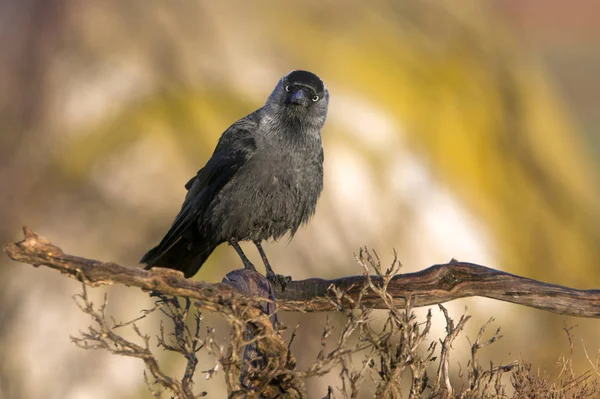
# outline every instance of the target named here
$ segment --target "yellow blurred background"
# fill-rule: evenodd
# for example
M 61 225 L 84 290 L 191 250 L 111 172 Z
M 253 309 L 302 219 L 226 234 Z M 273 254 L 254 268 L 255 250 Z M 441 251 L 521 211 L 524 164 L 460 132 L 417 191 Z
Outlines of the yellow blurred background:
M 141 255 L 164 235 L 185 196 L 184 184 L 208 159 L 220 134 L 233 122 L 262 105 L 278 79 L 292 69 L 308 69 L 320 75 L 331 93 L 330 114 L 323 135 L 325 151 L 325 188 L 314 219 L 289 242 L 285 239 L 265 247 L 276 270 L 297 279 L 313 277 L 331 278 L 362 273 L 352 255 L 363 245 L 376 249 L 385 262 L 391 262 L 394 247 L 407 272 L 455 258 L 554 283 L 580 288 L 600 288 L 599 126 L 600 4 L 589 1 L 568 4 L 556 0 L 372 2 L 348 1 L 259 2 L 203 1 L 88 2 L 81 0 L 0 1 L 0 123 L 0 244 L 21 238 L 20 226 L 27 225 L 70 253 L 135 266 Z M 68 339 L 91 322 L 74 305 L 71 297 L 81 286 L 51 271 L 10 262 L 0 257 L 0 398 L 148 398 L 142 379 L 142 361 L 77 349 Z M 600 350 L 600 321 L 569 318 L 479 298 L 451 302 L 449 311 L 458 318 L 466 306 L 473 316 L 466 335 L 473 337 L 477 328 L 493 315 L 505 338 L 484 352 L 498 363 L 524 357 L 542 370 L 552 371 L 559 356 L 569 351 L 562 324 L 577 325 L 575 361 L 580 370 L 588 369 L 580 340 L 592 356 Z M 290 327 L 300 321 L 298 352 L 301 367 L 315 357 L 325 316 L 284 314 L 281 319 Z M 135 317 L 152 302 L 138 290 L 112 286 L 109 291 L 110 310 L 117 320 Z M 214 282 L 241 265 L 234 251 L 224 245 L 215 252 L 195 278 Z M 336 375 L 308 381 L 309 397 L 324 397 L 327 385 L 337 385 Z M 213 397 L 224 397 L 224 383 L 220 377 L 205 382 L 199 374 L 196 385 Z M 458 339 L 452 364 L 466 364 L 468 343 L 464 335 Z M 436 325 L 431 340 L 443 334 L 443 317 L 434 309 Z M 208 318 L 212 325 L 226 328 L 218 318 Z M 169 367 L 177 371 L 181 364 L 167 359 Z M 245 246 L 252 259 L 259 259 L 253 248 Z M 212 367 L 207 358 L 198 370 Z

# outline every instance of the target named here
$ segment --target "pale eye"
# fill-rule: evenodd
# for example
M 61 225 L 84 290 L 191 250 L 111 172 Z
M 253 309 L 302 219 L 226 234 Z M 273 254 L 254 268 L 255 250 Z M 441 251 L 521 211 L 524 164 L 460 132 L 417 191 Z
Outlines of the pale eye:
M 288 84 L 286 87 L 285 85 L 285 90 L 286 92 L 290 92 L 290 87 Z
M 317 102 L 318 101 L 320 97 L 317 95 L 316 95 L 312 97 L 312 101 L 315 102 Z

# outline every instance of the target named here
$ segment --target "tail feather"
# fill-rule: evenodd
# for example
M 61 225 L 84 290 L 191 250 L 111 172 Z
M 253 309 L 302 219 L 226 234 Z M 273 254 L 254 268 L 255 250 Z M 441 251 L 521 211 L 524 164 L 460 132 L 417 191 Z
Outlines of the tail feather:
M 191 243 L 184 238 L 180 238 L 177 242 L 164 251 L 160 244 L 147 252 L 142 258 L 140 262 L 146 263 L 145 270 L 155 266 L 169 268 L 182 271 L 187 279 L 197 273 L 202 265 L 214 250 L 218 244 L 211 243 L 207 240 Z

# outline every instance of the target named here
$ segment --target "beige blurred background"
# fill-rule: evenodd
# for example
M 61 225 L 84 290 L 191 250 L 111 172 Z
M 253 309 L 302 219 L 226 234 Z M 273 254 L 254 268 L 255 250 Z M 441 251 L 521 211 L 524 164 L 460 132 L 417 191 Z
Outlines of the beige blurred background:
M 0 174 L 0 244 L 21 238 L 21 225 L 29 226 L 70 253 L 135 266 L 143 253 L 163 236 L 185 195 L 184 184 L 208 159 L 221 132 L 237 119 L 261 106 L 279 78 L 292 69 L 309 69 L 323 78 L 331 93 L 330 114 L 324 133 L 326 185 L 314 218 L 289 244 L 286 239 L 265 247 L 277 271 L 301 279 L 311 277 L 329 278 L 362 273 L 353 258 L 361 245 L 377 249 L 385 262 L 391 262 L 394 247 L 407 272 L 458 258 L 549 282 L 581 288 L 600 288 L 600 213 L 598 167 L 600 156 L 600 46 L 600 4 L 591 0 L 568 4 L 557 0 L 371 2 L 347 1 L 260 2 L 202 1 L 89 2 L 81 0 L 0 1 Z M 149 398 L 142 381 L 142 361 L 77 349 L 68 339 L 90 323 L 71 300 L 80 290 L 79 284 L 44 268 L 36 269 L 0 258 L 0 398 Z M 457 317 L 466 309 L 474 315 L 467 333 L 458 339 L 452 364 L 466 364 L 468 340 L 482 323 L 493 315 L 505 338 L 483 353 L 498 363 L 525 357 L 541 370 L 554 371 L 558 357 L 569 350 L 562 324 L 576 325 L 576 369 L 587 369 L 581 338 L 592 357 L 600 350 L 600 322 L 559 316 L 485 299 L 469 299 L 449 303 L 451 314 Z M 297 356 L 302 368 L 315 357 L 325 314 L 304 315 L 284 314 L 281 319 L 290 327 L 300 322 Z M 119 321 L 134 317 L 152 302 L 137 289 L 109 288 L 110 311 Z M 242 266 L 234 251 L 222 245 L 194 278 L 218 282 L 228 271 Z M 225 397 L 221 376 L 208 382 L 198 373 L 197 387 L 213 397 Z M 310 397 L 323 397 L 327 386 L 338 384 L 334 375 L 308 382 Z M 442 316 L 434 307 L 433 341 L 443 333 Z M 182 365 L 169 357 L 165 367 L 175 373 Z M 208 323 L 226 332 L 223 321 L 209 316 Z M 204 359 L 198 370 L 210 369 L 213 360 Z M 246 246 L 252 259 L 259 260 L 254 249 Z

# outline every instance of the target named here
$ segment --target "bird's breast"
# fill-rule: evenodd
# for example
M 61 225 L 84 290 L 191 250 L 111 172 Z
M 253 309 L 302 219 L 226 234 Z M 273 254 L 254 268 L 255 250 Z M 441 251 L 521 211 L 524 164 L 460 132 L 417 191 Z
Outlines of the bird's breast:
M 289 231 L 294 232 L 313 215 L 319 195 L 323 186 L 322 151 L 300 152 L 300 153 L 279 148 L 262 148 L 240 169 L 231 182 L 227 184 L 219 194 L 211 210 L 217 223 L 215 227 L 221 231 L 220 235 L 240 239 L 265 240 L 271 238 L 277 239 Z

